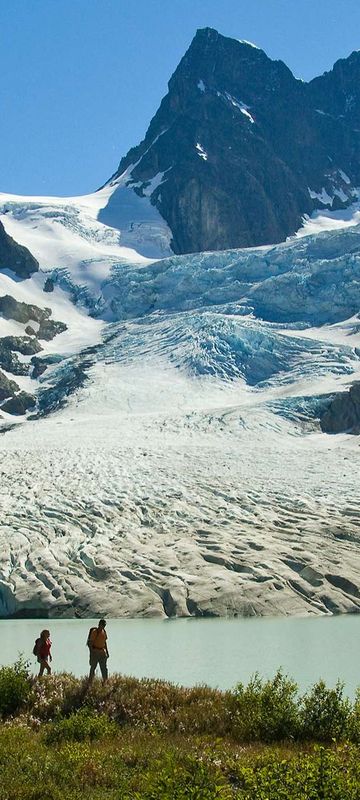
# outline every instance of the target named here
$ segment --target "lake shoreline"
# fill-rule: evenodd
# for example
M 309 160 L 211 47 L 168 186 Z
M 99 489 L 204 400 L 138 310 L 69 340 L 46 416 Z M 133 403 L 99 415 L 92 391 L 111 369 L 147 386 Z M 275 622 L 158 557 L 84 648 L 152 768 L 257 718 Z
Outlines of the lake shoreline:
M 155 619 L 107 619 L 107 629 L 109 640 L 109 671 L 133 676 L 139 679 L 146 678 L 163 680 L 186 686 L 202 684 L 225 690 L 230 689 L 239 681 L 247 682 L 258 669 L 265 678 L 271 678 L 280 666 L 299 683 L 303 691 L 322 677 L 331 686 L 339 679 L 344 681 L 349 698 L 353 698 L 360 681 L 358 669 L 360 658 L 360 622 L 357 614 L 326 617 L 308 617 L 200 619 L 195 618 L 171 620 Z M 2 644 L 0 664 L 13 664 L 20 652 L 33 663 L 33 643 L 43 627 L 49 627 L 53 644 L 53 665 L 56 672 L 70 672 L 79 677 L 87 673 L 89 656 L 86 644 L 89 628 L 98 623 L 98 619 L 52 619 L 32 619 L 0 620 L 0 633 Z

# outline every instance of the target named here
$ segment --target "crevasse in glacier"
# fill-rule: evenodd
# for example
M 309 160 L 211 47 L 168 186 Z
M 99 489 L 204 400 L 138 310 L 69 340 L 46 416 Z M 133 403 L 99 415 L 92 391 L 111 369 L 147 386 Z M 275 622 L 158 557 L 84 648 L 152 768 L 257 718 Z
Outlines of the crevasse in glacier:
M 39 340 L 36 320 L 19 321 L 0 315 L 0 337 L 16 348 L 16 338 L 27 336 L 43 348 L 33 356 L 19 353 L 16 381 L 21 391 L 33 393 L 37 404 L 25 414 L 16 416 L 0 409 L 2 436 L 0 613 L 102 614 L 151 616 L 298 613 L 327 613 L 359 610 L 357 480 L 359 460 L 358 438 L 345 433 L 335 438 L 322 434 L 319 421 L 338 392 L 345 392 L 360 377 L 360 225 L 297 238 L 274 247 L 149 259 L 122 243 L 120 232 L 97 221 L 83 198 L 49 201 L 4 200 L 2 219 L 10 234 L 33 252 L 41 267 L 37 274 L 21 282 L 9 271 L 0 272 L 0 294 L 14 297 L 23 316 L 32 304 L 68 326 L 50 340 Z

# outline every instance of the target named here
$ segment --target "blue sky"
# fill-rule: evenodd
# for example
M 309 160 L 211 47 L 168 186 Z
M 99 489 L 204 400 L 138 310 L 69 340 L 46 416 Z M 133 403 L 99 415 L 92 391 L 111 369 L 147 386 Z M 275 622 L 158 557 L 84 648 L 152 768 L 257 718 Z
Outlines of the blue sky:
M 197 28 L 211 26 L 225 35 L 251 40 L 263 48 L 270 57 L 283 59 L 297 76 L 307 80 L 331 68 L 334 62 L 360 47 L 360 0 L 0 0 L 0 114 L 0 190 L 23 194 L 80 194 L 97 188 L 113 173 L 122 155 L 143 137 L 149 122 L 166 90 L 168 80 L 189 44 Z

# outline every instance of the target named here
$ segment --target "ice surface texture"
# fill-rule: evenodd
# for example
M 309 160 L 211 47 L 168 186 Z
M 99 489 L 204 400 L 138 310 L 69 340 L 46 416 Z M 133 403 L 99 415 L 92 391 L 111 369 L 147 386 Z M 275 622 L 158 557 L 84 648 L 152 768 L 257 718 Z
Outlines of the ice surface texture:
M 124 246 L 123 233 L 98 221 L 101 198 L 3 199 L 3 222 L 9 234 L 32 251 L 41 267 L 30 279 L 17 281 L 12 273 L 0 272 L 0 292 L 22 303 L 51 308 L 53 319 L 63 321 L 68 329 L 44 344 L 47 371 L 35 377 L 19 376 L 19 389 L 35 393 L 37 407 L 16 421 L 3 411 L 0 425 L 9 431 L 1 438 L 0 614 L 101 615 L 105 614 L 154 616 L 250 614 L 326 614 L 360 609 L 358 480 L 360 461 L 358 437 L 346 433 L 331 437 L 321 432 L 319 420 L 337 392 L 345 390 L 360 377 L 359 262 L 360 226 L 337 220 L 335 229 L 273 247 L 169 257 L 152 261 L 144 256 L 142 224 L 137 245 L 134 225 L 132 247 Z M 0 317 L 0 337 L 24 335 L 23 323 Z M 43 291 L 50 277 L 53 292 Z

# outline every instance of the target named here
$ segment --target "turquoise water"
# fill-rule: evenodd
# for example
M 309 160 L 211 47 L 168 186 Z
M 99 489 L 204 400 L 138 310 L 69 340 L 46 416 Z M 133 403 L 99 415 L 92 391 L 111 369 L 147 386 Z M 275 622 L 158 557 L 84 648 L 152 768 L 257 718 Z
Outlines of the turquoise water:
M 326 618 L 277 618 L 223 619 L 137 620 L 109 619 L 107 627 L 109 642 L 109 671 L 140 677 L 155 677 L 186 685 L 203 683 L 224 689 L 233 687 L 238 681 L 246 682 L 256 670 L 264 677 L 272 676 L 279 666 L 296 680 L 303 690 L 321 677 L 331 686 L 339 677 L 345 684 L 346 693 L 352 697 L 360 683 L 360 617 L 354 615 Z M 89 627 L 95 623 L 91 620 L 0 620 L 1 647 L 0 660 L 2 664 L 12 663 L 21 651 L 30 661 L 35 671 L 36 665 L 32 652 L 34 641 L 43 627 L 50 628 L 53 644 L 53 670 L 58 671 L 68 670 L 79 676 L 86 674 L 88 667 L 88 653 L 86 642 Z

